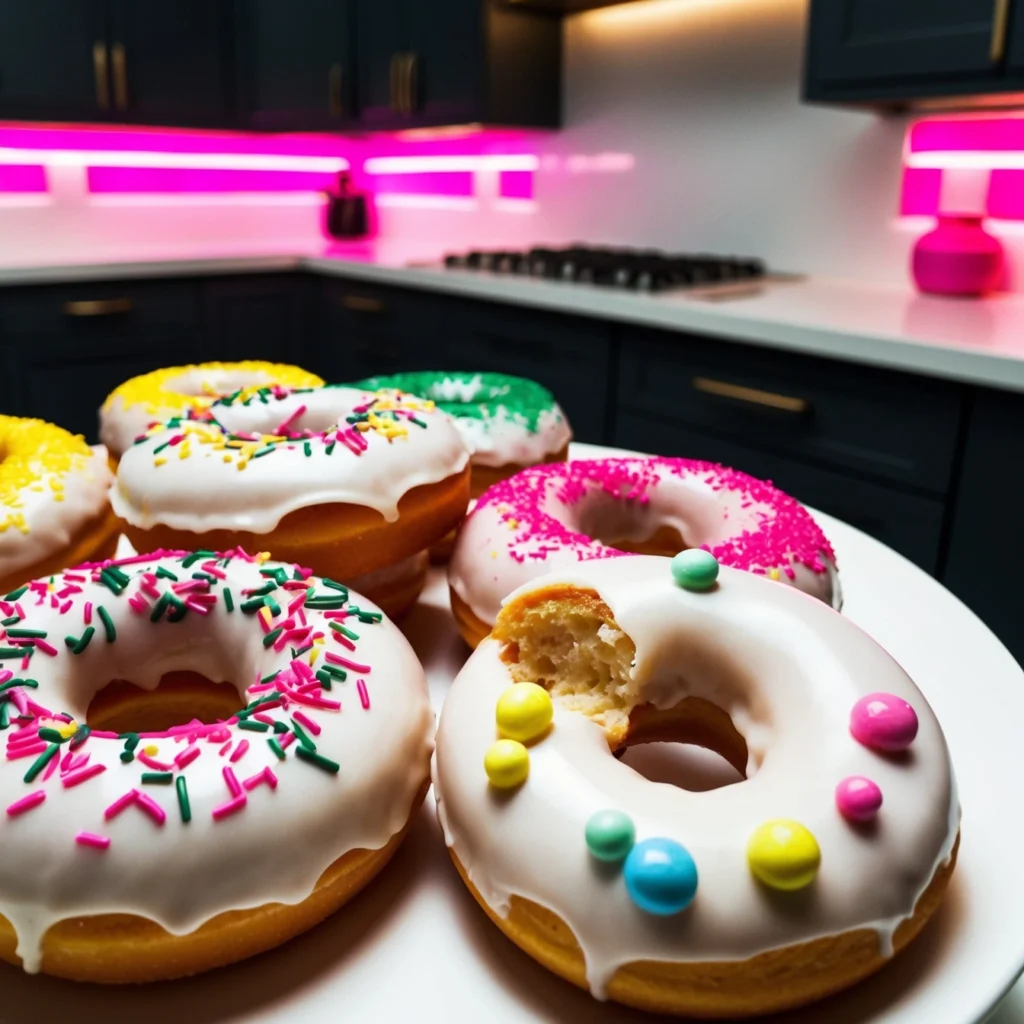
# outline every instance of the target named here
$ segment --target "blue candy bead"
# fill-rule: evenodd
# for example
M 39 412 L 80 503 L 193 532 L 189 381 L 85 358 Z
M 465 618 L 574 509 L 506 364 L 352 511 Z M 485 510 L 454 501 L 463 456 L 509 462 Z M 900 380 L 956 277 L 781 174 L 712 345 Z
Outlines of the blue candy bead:
M 690 904 L 697 892 L 698 874 L 696 864 L 686 849 L 676 841 L 665 838 L 650 838 L 635 844 L 626 858 L 623 869 L 624 880 L 630 897 L 639 908 L 654 915 L 667 916 L 681 912 Z
M 677 585 L 684 589 L 694 591 L 708 591 L 714 586 L 719 574 L 719 564 L 714 555 L 707 551 L 699 548 L 684 550 L 673 557 L 671 564 L 672 576 Z

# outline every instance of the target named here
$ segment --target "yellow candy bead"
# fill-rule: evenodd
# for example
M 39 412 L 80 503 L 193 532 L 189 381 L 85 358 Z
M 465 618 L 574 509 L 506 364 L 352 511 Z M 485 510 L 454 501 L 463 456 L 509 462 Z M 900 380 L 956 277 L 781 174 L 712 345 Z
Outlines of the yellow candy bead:
M 790 820 L 780 819 L 766 822 L 758 827 L 751 836 L 747 848 L 747 856 L 751 871 L 758 880 L 772 888 L 784 891 L 794 891 L 805 887 L 813 882 L 819 869 L 821 857 L 820 849 L 813 834 L 801 824 Z
M 527 743 L 539 738 L 548 730 L 553 718 L 553 705 L 550 695 L 543 687 L 535 683 L 518 683 L 504 690 L 497 703 L 496 712 L 497 728 L 501 736 Z
M 492 744 L 485 755 L 484 766 L 491 785 L 499 789 L 509 789 L 519 786 L 526 780 L 529 772 L 529 753 L 522 743 L 509 739 L 501 739 Z

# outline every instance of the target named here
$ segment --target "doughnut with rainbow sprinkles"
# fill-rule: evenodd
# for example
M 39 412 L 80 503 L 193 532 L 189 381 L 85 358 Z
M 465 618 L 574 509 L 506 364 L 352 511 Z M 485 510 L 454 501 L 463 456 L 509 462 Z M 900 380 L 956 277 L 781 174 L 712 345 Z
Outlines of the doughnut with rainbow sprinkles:
M 195 973 L 273 948 L 337 910 L 388 862 L 426 790 L 434 725 L 424 673 L 408 642 L 377 608 L 344 586 L 303 568 L 236 551 L 161 551 L 116 561 L 88 563 L 19 587 L 0 599 L 0 802 L 4 852 L 0 860 L 0 957 L 34 972 L 105 983 L 150 981 Z
M 820 527 L 797 501 L 768 483 L 714 463 L 667 457 L 628 457 L 577 461 L 532 467 L 487 489 L 459 530 L 448 573 L 453 614 L 464 638 L 473 647 L 490 631 L 506 595 L 539 575 L 589 559 L 618 557 L 630 553 L 674 554 L 684 548 L 706 548 L 721 563 L 786 583 L 838 608 L 841 598 L 834 552 Z
M 456 868 L 488 916 L 513 941 L 549 969 L 591 993 L 646 1010 L 728 1018 L 781 1011 L 836 993 L 879 969 L 916 937 L 941 903 L 956 861 L 960 822 L 959 801 L 945 736 L 923 695 L 899 665 L 863 631 L 824 603 L 753 574 L 718 565 L 711 554 L 687 550 L 672 558 L 642 555 L 567 565 L 516 590 L 506 601 L 491 636 L 479 646 L 453 683 L 440 716 L 432 773 L 444 835 Z M 743 779 L 704 793 L 651 782 L 615 756 L 631 745 L 657 741 L 691 743 L 716 751 Z

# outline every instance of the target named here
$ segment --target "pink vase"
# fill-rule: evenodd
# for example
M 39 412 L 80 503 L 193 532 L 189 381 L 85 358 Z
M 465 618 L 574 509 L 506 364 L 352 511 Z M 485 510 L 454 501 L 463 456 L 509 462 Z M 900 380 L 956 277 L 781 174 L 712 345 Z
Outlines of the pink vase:
M 913 250 L 912 271 L 916 285 L 922 292 L 956 296 L 978 296 L 997 289 L 1002 277 L 1004 253 L 1001 243 L 982 228 L 982 217 L 975 215 L 939 214 L 937 226 L 918 240 Z

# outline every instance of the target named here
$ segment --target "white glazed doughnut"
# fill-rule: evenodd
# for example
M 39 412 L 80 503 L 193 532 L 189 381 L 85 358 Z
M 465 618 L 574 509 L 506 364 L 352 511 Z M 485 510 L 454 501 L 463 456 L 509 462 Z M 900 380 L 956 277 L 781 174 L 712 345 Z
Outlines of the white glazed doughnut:
M 949 755 L 940 726 L 922 694 L 896 662 L 855 625 L 817 600 L 744 572 L 721 568 L 704 552 L 686 551 L 675 560 L 650 556 L 594 561 L 544 576 L 509 596 L 492 637 L 481 644 L 454 682 L 441 713 L 433 772 L 440 820 L 452 855 L 490 916 L 534 957 L 593 993 L 650 1009 L 710 1017 L 770 1012 L 827 995 L 874 971 L 913 936 L 937 906 L 953 864 L 960 812 Z M 680 739 L 719 749 L 747 778 L 707 793 L 650 782 L 612 756 L 617 748 L 656 739 Z
M 153 422 L 165 422 L 173 417 L 208 407 L 216 399 L 241 391 L 276 385 L 287 387 L 316 387 L 324 383 L 320 378 L 293 365 L 256 361 L 226 363 L 214 362 L 166 368 L 129 379 L 110 393 L 100 410 L 100 438 L 116 461 Z
M 461 527 L 449 565 L 449 581 L 455 614 L 465 638 L 473 645 L 490 629 L 506 595 L 537 576 L 587 559 L 616 557 L 631 550 L 672 553 L 683 546 L 709 548 L 722 563 L 785 582 L 839 608 L 841 596 L 834 554 L 827 539 L 804 507 L 772 485 L 723 466 L 689 459 L 632 457 L 576 461 L 532 467 L 487 489 Z
M 245 554 L 164 552 L 67 570 L 53 581 L 39 580 L 0 601 L 6 625 L 0 641 L 0 714 L 0 807 L 6 808 L 0 864 L 0 956 L 15 961 L 14 944 L 25 969 L 96 981 L 139 981 L 187 974 L 270 948 L 330 913 L 344 900 L 327 883 L 351 857 L 361 864 L 360 886 L 387 861 L 426 783 L 433 725 L 422 667 L 399 630 L 356 594 L 295 566 L 260 561 Z M 114 733 L 86 725 L 109 680 L 125 680 L 153 692 L 164 675 L 181 669 L 235 684 L 240 710 L 204 725 L 186 712 L 180 724 L 152 731 Z M 89 922 L 111 915 L 132 915 L 109 932 Z M 142 706 L 165 693 L 166 685 L 149 697 L 131 688 Z

